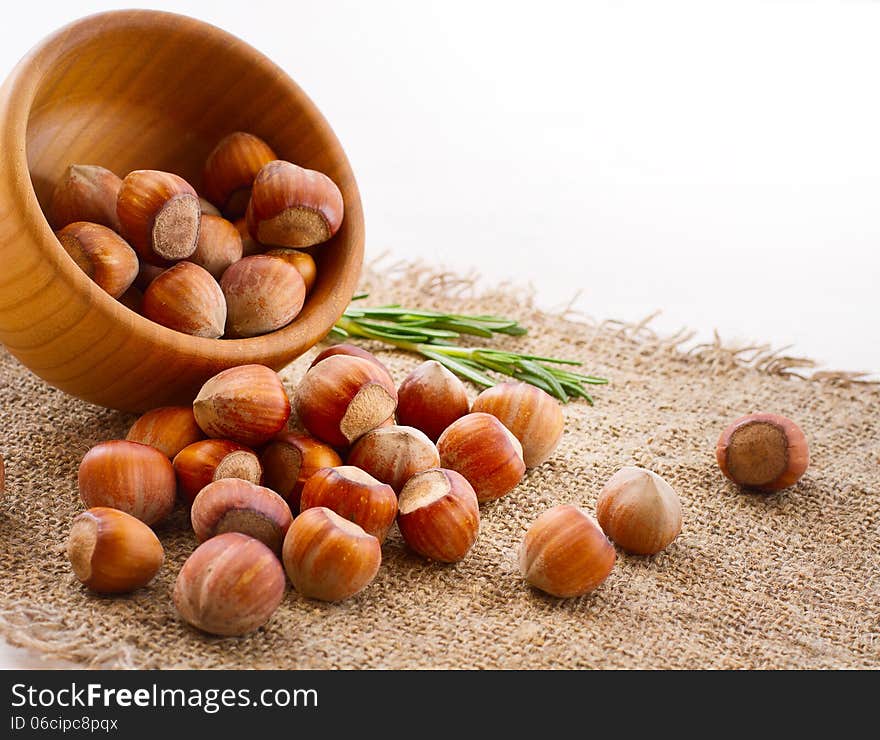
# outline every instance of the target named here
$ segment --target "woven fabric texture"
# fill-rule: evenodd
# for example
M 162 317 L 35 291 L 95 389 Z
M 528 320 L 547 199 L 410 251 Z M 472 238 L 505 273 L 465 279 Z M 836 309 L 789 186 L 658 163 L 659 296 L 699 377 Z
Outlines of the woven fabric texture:
M 527 337 L 497 339 L 505 346 L 582 359 L 589 371 L 611 378 L 611 385 L 595 389 L 595 407 L 580 402 L 565 406 L 566 430 L 558 451 L 505 498 L 482 507 L 481 537 L 465 561 L 450 567 L 425 562 L 406 550 L 395 528 L 383 548 L 383 563 L 376 581 L 359 596 L 338 605 L 305 600 L 291 589 L 266 628 L 244 638 L 211 638 L 191 629 L 177 617 L 170 597 L 174 578 L 196 543 L 182 509 L 156 529 L 166 549 L 166 564 L 152 584 L 127 597 L 101 597 L 90 594 L 74 578 L 64 552 L 69 523 L 81 509 L 75 478 L 80 459 L 92 444 L 124 436 L 134 417 L 82 403 L 48 387 L 0 350 L 0 450 L 6 459 L 7 491 L 0 508 L 0 633 L 6 640 L 54 658 L 94 667 L 153 668 L 879 668 L 880 659 L 880 389 L 842 374 L 809 381 L 788 375 L 797 362 L 753 349 L 750 353 L 727 349 L 719 343 L 681 352 L 678 337 L 663 341 L 646 328 L 542 313 L 515 289 L 475 295 L 468 281 L 409 268 L 391 279 L 364 278 L 372 304 L 391 302 L 450 310 L 514 315 L 532 330 Z M 593 510 L 603 482 L 624 464 L 648 467 L 663 476 L 680 495 L 684 514 L 683 533 L 666 551 L 652 558 L 620 554 L 611 576 L 594 594 L 566 601 L 547 597 L 526 586 L 518 572 L 517 549 L 527 527 L 547 507 L 569 501 Z M 715 441 L 727 422 L 758 409 L 789 415 L 804 428 L 811 447 L 812 465 L 798 486 L 774 495 L 746 494 L 725 480 L 714 462 Z M 399 382 L 421 360 L 403 353 L 378 351 Z M 291 391 L 315 350 L 281 373 Z

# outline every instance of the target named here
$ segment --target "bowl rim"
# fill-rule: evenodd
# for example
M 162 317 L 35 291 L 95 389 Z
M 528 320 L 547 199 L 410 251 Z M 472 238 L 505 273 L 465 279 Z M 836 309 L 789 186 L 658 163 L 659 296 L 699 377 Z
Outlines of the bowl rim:
M 351 165 L 333 129 L 313 101 L 285 71 L 260 51 L 233 34 L 210 23 L 189 16 L 158 10 L 107 10 L 80 18 L 60 28 L 35 45 L 18 63 L 6 79 L 0 97 L 0 148 L 6 152 L 9 191 L 27 231 L 39 245 L 44 259 L 49 260 L 61 280 L 75 291 L 87 293 L 90 306 L 109 321 L 122 323 L 152 345 L 199 358 L 200 362 L 226 366 L 259 363 L 279 368 L 299 356 L 327 335 L 348 306 L 356 289 L 363 263 L 364 241 L 363 211 L 359 192 Z M 320 139 L 335 150 L 334 155 L 347 175 L 344 193 L 348 250 L 339 267 L 335 283 L 321 302 L 307 301 L 302 311 L 290 324 L 276 331 L 250 338 L 216 339 L 192 336 L 158 324 L 130 309 L 101 289 L 79 269 L 60 244 L 38 200 L 30 172 L 27 148 L 27 132 L 36 96 L 53 63 L 79 45 L 95 41 L 96 31 L 100 35 L 146 26 L 155 33 L 157 26 L 176 33 L 208 33 L 222 38 L 229 54 L 237 55 L 268 70 L 289 89 L 299 107 L 304 107 L 311 123 L 320 133 Z

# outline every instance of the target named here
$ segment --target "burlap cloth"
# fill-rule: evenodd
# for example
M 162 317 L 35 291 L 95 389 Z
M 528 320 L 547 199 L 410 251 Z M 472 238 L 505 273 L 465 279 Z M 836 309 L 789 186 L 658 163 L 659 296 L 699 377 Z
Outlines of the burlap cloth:
M 154 668 L 655 668 L 880 667 L 880 389 L 839 373 L 808 381 L 787 376 L 797 362 L 755 349 L 738 352 L 716 343 L 685 353 L 678 348 L 683 335 L 662 341 L 647 328 L 540 313 L 519 290 L 474 296 L 468 280 L 411 270 L 397 273 L 398 280 L 365 278 L 371 301 L 517 316 L 532 330 L 528 338 L 499 338 L 498 344 L 582 359 L 590 371 L 610 377 L 613 384 L 596 390 L 596 407 L 580 402 L 566 406 L 566 432 L 557 453 L 503 500 L 482 507 L 482 534 L 467 560 L 453 567 L 428 563 L 406 552 L 395 529 L 383 549 L 384 562 L 376 581 L 358 597 L 333 605 L 303 599 L 291 590 L 267 627 L 245 638 L 217 639 L 199 634 L 177 619 L 169 596 L 176 574 L 195 544 L 182 510 L 158 530 L 167 552 L 166 564 L 153 584 L 127 597 L 101 598 L 88 593 L 73 577 L 63 551 L 69 523 L 81 508 L 75 480 L 79 461 L 91 444 L 123 436 L 134 417 L 84 404 L 46 386 L 3 351 L 0 355 L 0 444 L 7 463 L 7 493 L 0 510 L 0 633 L 10 642 L 50 656 L 92 666 Z M 621 554 L 609 579 L 593 595 L 566 601 L 549 598 L 525 586 L 517 569 L 516 550 L 527 527 L 547 506 L 570 501 L 592 509 L 602 484 L 619 466 L 647 466 L 662 475 L 680 494 L 684 512 L 683 532 L 667 551 L 651 559 Z M 804 479 L 789 491 L 770 496 L 742 493 L 724 479 L 713 461 L 718 432 L 733 418 L 756 409 L 778 412 L 797 419 L 809 438 L 813 462 Z M 398 380 L 420 360 L 404 354 L 381 352 Z M 309 363 L 312 352 L 281 374 L 291 389 Z

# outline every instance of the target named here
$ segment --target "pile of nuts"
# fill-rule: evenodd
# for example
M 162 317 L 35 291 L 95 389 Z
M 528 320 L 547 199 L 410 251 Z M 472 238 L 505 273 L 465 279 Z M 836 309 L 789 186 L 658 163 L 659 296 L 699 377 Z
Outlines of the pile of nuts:
M 562 437 L 564 422 L 561 406 L 544 391 L 524 383 L 508 382 L 483 391 L 470 406 L 462 381 L 434 360 L 417 367 L 397 389 L 387 368 L 372 353 L 341 343 L 318 354 L 290 400 L 276 372 L 256 364 L 227 369 L 206 382 L 191 406 L 153 409 L 134 423 L 125 440 L 101 443 L 86 453 L 79 470 L 79 493 L 88 509 L 73 522 L 67 551 L 75 574 L 88 588 L 101 593 L 124 593 L 146 585 L 163 565 L 164 549 L 151 528 L 170 514 L 178 500 L 187 505 L 198 545 L 179 572 L 172 597 L 178 612 L 189 624 L 215 635 L 241 635 L 265 625 L 284 597 L 287 579 L 303 597 L 337 602 L 359 593 L 373 581 L 382 562 L 382 545 L 395 521 L 407 547 L 428 560 L 451 564 L 466 558 L 480 532 L 480 504 L 505 496 L 522 480 L 527 468 L 540 465 L 552 455 Z M 556 597 L 572 597 L 591 592 L 607 578 L 617 558 L 612 541 L 627 552 L 652 556 L 667 547 L 681 531 L 682 514 L 678 496 L 660 476 L 642 468 L 626 467 L 614 474 L 599 494 L 595 518 L 579 507 L 561 504 L 542 513 L 527 531 L 520 549 L 520 568 L 528 583 Z M 762 415 L 737 421 L 719 440 L 718 455 L 723 469 L 746 485 L 771 490 L 805 470 L 806 445 L 797 427 L 781 417 Z M 761 462 L 761 439 L 787 463 L 783 472 L 773 460 Z M 292 409 L 301 429 L 287 428 Z M 789 435 L 781 448 L 779 434 Z
M 318 273 L 314 258 L 307 250 L 329 240 L 341 227 L 344 207 L 341 192 L 327 175 L 279 160 L 268 144 L 252 134 L 235 132 L 221 140 L 207 158 L 202 179 L 204 198 L 179 175 L 155 170 L 136 170 L 121 178 L 101 166 L 72 164 L 54 190 L 49 216 L 61 245 L 74 261 L 101 288 L 133 310 L 159 324 L 190 335 L 212 338 L 240 338 L 257 336 L 283 328 L 299 314 Z

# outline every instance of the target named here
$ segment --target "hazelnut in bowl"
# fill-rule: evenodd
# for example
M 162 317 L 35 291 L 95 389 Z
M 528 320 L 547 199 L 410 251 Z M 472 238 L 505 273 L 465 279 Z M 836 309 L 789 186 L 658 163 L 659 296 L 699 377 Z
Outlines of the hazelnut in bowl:
M 279 370 L 323 338 L 345 309 L 355 289 L 363 259 L 364 229 L 360 198 L 351 167 L 335 134 L 316 106 L 283 70 L 235 36 L 197 20 L 163 12 L 126 10 L 103 13 L 74 22 L 42 41 L 14 68 L 0 91 L 0 264 L 0 343 L 37 375 L 67 393 L 104 406 L 133 412 L 191 401 L 201 384 L 219 371 L 235 365 L 262 364 Z M 153 170 L 178 175 L 204 196 L 203 174 L 208 155 L 225 136 L 238 131 L 254 134 L 269 145 L 277 158 L 320 173 L 336 184 L 344 205 L 344 217 L 331 238 L 310 250 L 318 269 L 299 313 L 284 327 L 248 338 L 216 338 L 182 333 L 140 315 L 98 285 L 64 249 L 49 218 L 55 186 L 73 164 L 97 165 L 123 178 L 132 171 Z

